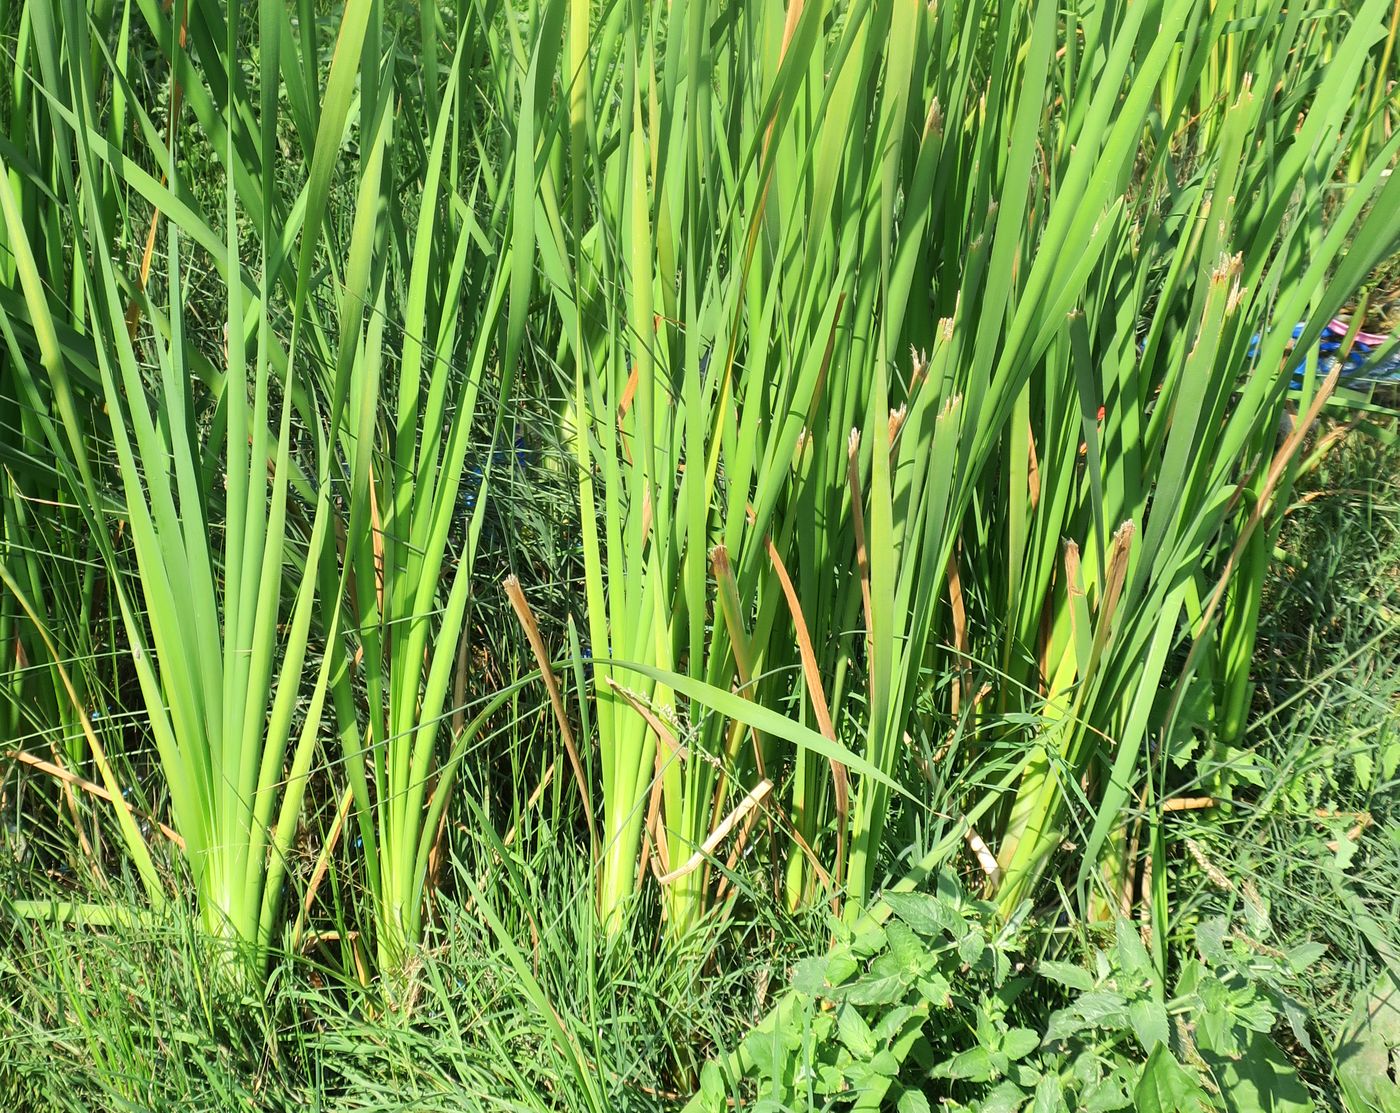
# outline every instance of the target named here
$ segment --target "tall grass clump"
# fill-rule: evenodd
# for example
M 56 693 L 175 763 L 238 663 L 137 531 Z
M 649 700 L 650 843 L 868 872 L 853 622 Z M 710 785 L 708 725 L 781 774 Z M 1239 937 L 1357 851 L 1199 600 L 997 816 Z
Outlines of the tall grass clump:
M 282 880 L 316 744 L 331 658 L 310 661 L 315 580 L 306 573 L 292 580 L 294 566 L 315 567 L 331 529 L 329 488 L 298 508 L 294 501 L 292 401 L 299 388 L 297 360 L 277 340 L 268 297 L 285 262 L 276 210 L 270 203 L 258 215 L 260 259 L 245 273 L 233 173 L 226 178 L 225 220 L 211 223 L 181 202 L 176 135 L 151 155 L 164 174 L 157 180 L 104 138 L 103 113 L 123 71 L 102 56 L 103 41 L 90 38 L 86 10 L 40 4 L 31 9 L 55 171 L 50 183 L 56 190 L 74 246 L 68 265 L 97 387 L 85 413 L 75 401 L 48 288 L 32 253 L 13 183 L 1 197 L 18 278 L 53 407 L 25 368 L 21 381 L 63 470 L 109 567 L 136 678 L 205 927 L 263 955 L 279 928 Z M 224 342 L 219 366 L 203 361 L 203 383 L 190 353 L 184 271 L 192 252 L 187 243 L 200 247 L 225 280 Z M 139 181 L 147 205 L 179 213 L 182 220 L 152 220 L 139 284 L 120 274 L 108 245 L 138 242 L 136 223 L 114 202 L 119 183 Z M 124 841 L 154 903 L 166 894 L 129 810 L 116 807 Z M 110 446 L 120 514 L 115 513 L 91 449 L 93 433 Z M 128 532 L 139 588 L 123 577 L 113 528 L 116 517 Z M 270 186 L 276 138 L 272 126 L 260 138 L 265 190 Z M 292 354 L 305 317 L 306 283 L 291 304 Z M 107 761 L 98 763 L 110 797 L 122 798 Z M 96 739 L 76 691 L 71 694 L 96 755 Z M 40 618 L 8 574 L 6 583 L 37 624 Z M 264 72 L 265 97 L 275 103 L 277 74 Z M 314 230 L 324 209 L 324 191 L 307 214 Z M 160 260 L 164 281 L 148 284 L 150 258 Z M 238 46 L 237 13 L 226 29 L 230 52 Z M 201 409 L 198 385 L 212 390 L 215 401 Z M 304 665 L 314 678 L 308 694 L 300 687 Z M 288 528 L 291 515 L 303 517 L 304 533 Z M 232 136 L 232 105 L 221 122 Z
M 929 777 L 913 810 L 987 815 L 961 832 L 987 849 L 985 879 L 1008 910 L 1027 894 L 1072 825 L 1082 825 L 1080 894 L 1114 904 L 1132 895 L 1125 815 L 1151 813 L 1171 748 L 1201 725 L 1236 736 L 1249 694 L 1247 671 L 1272 523 L 1302 439 L 1275 440 L 1295 372 L 1305 426 L 1330 388 L 1305 362 L 1313 337 L 1396 241 L 1395 140 L 1377 150 L 1354 187 L 1332 196 L 1348 140 L 1375 117 L 1355 79 L 1383 35 L 1384 4 L 1360 5 L 1319 57 L 1316 22 L 1296 7 L 1284 18 L 1234 22 L 1231 8 L 1172 3 L 1060 13 L 1049 5 L 690 5 L 641 18 L 573 9 L 563 95 L 540 142 L 569 148 L 538 200 L 542 270 L 551 284 L 575 435 L 605 820 L 600 904 L 611 915 L 654 862 L 679 932 L 727 887 L 721 874 L 746 839 L 765 839 L 789 902 L 843 892 L 859 906 L 878 885 L 891 810 L 920 753 Z M 1296 345 L 1277 322 L 1311 321 Z
M 346 6 L 318 100 L 303 80 L 321 81 L 321 30 L 309 19 L 294 34 L 282 11 L 266 4 L 253 28 L 238 13 L 148 12 L 151 33 L 182 67 L 191 17 L 203 67 L 190 84 L 170 82 L 175 110 L 168 144 L 146 118 L 147 149 L 128 157 L 98 136 L 109 90 L 123 91 L 125 60 L 103 55 L 77 10 L 51 28 L 54 59 L 94 58 L 56 73 L 79 112 L 54 115 L 59 160 L 72 149 L 77 173 L 59 171 L 81 246 L 70 264 L 87 291 L 81 312 L 100 386 L 45 426 L 53 452 L 85 499 L 93 537 L 109 538 L 109 499 L 89 453 L 93 427 L 116 446 L 109 474 L 120 483 L 141 589 L 117 588 L 174 815 L 210 927 L 266 949 L 323 713 L 335 722 L 370 900 L 365 927 L 384 970 L 398 967 L 421 931 L 424 885 L 456 767 L 437 752 L 465 686 L 462 639 L 472 565 L 500 421 L 499 396 L 482 432 L 474 420 L 488 365 L 493 395 L 506 395 L 521 348 L 528 286 L 504 309 L 513 255 L 490 249 L 509 221 L 490 162 L 475 158 L 498 138 L 461 93 L 474 44 L 461 42 L 444 90 L 408 87 L 383 49 L 385 13 L 377 4 Z M 194 254 L 216 271 L 228 303 L 221 344 L 200 352 L 187 331 L 183 269 Z M 211 137 L 198 152 L 224 181 L 224 205 L 204 212 L 179 178 L 180 104 L 184 99 Z M 61 328 L 27 250 L 23 221 L 8 208 L 28 320 L 41 340 Z M 44 380 L 23 379 L 37 410 L 65 398 L 70 356 L 40 344 Z M 137 246 L 147 240 L 139 287 L 124 297 L 105 241 Z M 103 210 L 96 201 L 121 174 L 136 181 L 150 236 L 125 209 Z M 285 143 L 304 145 L 305 179 L 287 183 L 280 151 Z M 253 88 L 237 63 L 253 45 L 263 63 Z M 361 140 L 359 166 L 347 168 L 341 147 L 352 134 Z M 397 200 L 405 190 L 419 196 L 418 211 L 404 219 Z M 104 555 L 120 576 L 126 555 L 109 542 Z M 149 259 L 166 260 L 166 278 L 147 281 Z M 139 372 L 146 357 L 163 368 L 154 382 Z M 250 238 L 257 263 L 245 264 L 241 236 Z M 404 93 L 421 118 L 401 119 Z M 477 312 L 463 328 L 462 304 Z

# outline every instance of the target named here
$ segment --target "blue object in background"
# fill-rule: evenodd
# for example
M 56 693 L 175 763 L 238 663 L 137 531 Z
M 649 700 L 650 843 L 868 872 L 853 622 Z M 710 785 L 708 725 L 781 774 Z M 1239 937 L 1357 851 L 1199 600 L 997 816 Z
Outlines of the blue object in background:
M 1400 349 L 1393 350 L 1379 365 L 1367 366 L 1382 345 L 1363 341 L 1359 337 L 1354 340 L 1342 366 L 1341 379 L 1348 384 L 1377 384 L 1400 383 Z M 1334 322 L 1325 327 L 1317 342 L 1318 370 L 1322 376 L 1329 375 L 1334 368 L 1345 337 L 1345 331 L 1338 332 L 1339 322 Z M 1257 359 L 1262 339 L 1261 335 L 1257 334 L 1251 338 L 1247 353 L 1249 359 Z M 1303 372 L 1300 367 L 1291 378 L 1291 388 L 1297 390 L 1303 386 Z M 1300 323 L 1291 330 L 1293 340 L 1299 339 L 1305 330 L 1305 323 Z
M 511 449 L 501 448 L 494 451 L 491 458 L 492 468 L 498 470 L 508 468 L 513 464 L 523 478 L 533 461 L 534 453 L 527 445 L 523 432 L 517 431 Z M 470 511 L 475 508 L 478 493 L 484 478 L 484 466 L 480 462 L 467 464 L 460 495 L 463 510 Z

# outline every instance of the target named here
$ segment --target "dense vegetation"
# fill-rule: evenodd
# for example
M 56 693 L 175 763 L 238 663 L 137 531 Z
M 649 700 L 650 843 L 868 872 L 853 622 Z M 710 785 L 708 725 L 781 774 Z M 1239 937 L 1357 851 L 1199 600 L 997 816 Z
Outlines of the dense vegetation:
M 0 9 L 0 464 L 0 803 L 5 811 L 0 1098 L 15 1108 L 729 1108 L 1207 1109 L 1400 1109 L 1397 560 L 1393 395 L 1365 384 L 1386 353 L 1344 362 L 1361 327 L 1381 328 L 1400 237 L 1394 0 L 1160 0 L 1000 3 L 989 0 L 484 0 L 447 4 L 23 0 Z

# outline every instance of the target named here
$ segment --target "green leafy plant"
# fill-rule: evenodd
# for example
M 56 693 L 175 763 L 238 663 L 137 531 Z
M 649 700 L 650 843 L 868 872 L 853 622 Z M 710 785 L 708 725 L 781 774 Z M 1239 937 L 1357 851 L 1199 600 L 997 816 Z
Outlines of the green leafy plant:
M 724 1109 L 731 1099 L 760 1107 L 803 1109 L 833 1108 L 922 1110 L 929 1107 L 922 1079 L 944 1079 L 947 1086 L 981 1083 L 1000 1077 L 1040 1045 L 1038 1033 L 1009 1025 L 998 995 L 1010 975 L 1016 940 L 1015 929 L 993 927 L 993 905 L 968 898 L 947 874 L 938 876 L 937 892 L 893 892 L 881 898 L 893 915 L 882 924 L 866 919 L 851 927 L 835 922 L 836 942 L 823 956 L 804 959 L 793 970 L 791 989 L 728 1057 L 705 1065 L 698 1092 L 686 1108 L 691 1111 Z M 952 1051 L 969 1028 L 976 1038 L 964 1051 Z
M 1400 1055 L 1400 1000 L 1393 976 L 1388 972 L 1381 975 L 1373 986 L 1358 994 L 1349 1022 L 1339 1035 L 1333 1054 L 1336 1064 L 1337 1078 L 1347 1109 L 1352 1113 L 1383 1113 L 1400 1107 L 1400 1082 L 1397 1078 L 1397 1059 Z
M 934 892 L 886 893 L 892 916 L 882 926 L 867 922 L 842 936 L 824 957 L 804 960 L 793 971 L 792 990 L 729 1056 L 708 1063 L 687 1110 L 722 1110 L 731 1100 L 753 1108 L 925 1110 L 934 1107 L 971 1110 L 1060 1109 L 1249 1110 L 1314 1108 L 1307 1091 L 1270 1034 L 1284 1018 L 1306 1040 L 1306 1019 L 1283 987 L 1315 956 L 1312 947 L 1277 956 L 1220 920 L 1202 925 L 1197 934 L 1199 956 L 1185 962 L 1169 996 L 1134 923 L 1120 919 L 1113 944 L 1094 953 L 1092 968 L 1060 961 L 1027 962 L 1018 949 L 1026 937 L 1018 926 L 996 928 L 995 905 L 967 899 L 945 875 Z M 1054 983 L 1064 988 L 1070 1000 L 1039 1027 L 1026 1027 L 1027 1000 Z

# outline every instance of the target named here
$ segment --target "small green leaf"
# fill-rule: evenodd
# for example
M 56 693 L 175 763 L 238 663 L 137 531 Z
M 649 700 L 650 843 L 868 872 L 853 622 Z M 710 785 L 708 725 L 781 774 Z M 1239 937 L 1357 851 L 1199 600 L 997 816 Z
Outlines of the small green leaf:
M 978 1046 L 959 1053 L 935 1067 L 932 1073 L 934 1077 L 980 1082 L 990 1081 L 996 1074 L 991 1053 L 988 1049 Z
M 1214 1053 L 1201 1044 L 1200 1049 L 1221 1087 L 1223 1103 L 1230 1113 L 1309 1113 L 1315 1108 L 1306 1088 L 1278 1046 L 1263 1032 L 1250 1032 L 1242 1039 L 1238 1055 L 1222 1055 Z
M 1300 1004 L 1287 994 L 1278 993 L 1279 1004 L 1288 1023 L 1293 1036 L 1307 1053 L 1315 1056 L 1317 1052 L 1312 1041 L 1308 1026 L 1308 1014 Z
M 1117 951 L 1121 972 L 1137 981 L 1149 981 L 1154 973 L 1151 960 L 1143 943 L 1138 927 L 1130 920 L 1120 919 L 1117 924 Z
M 1041 1039 L 1039 1033 L 1027 1028 L 1020 1027 L 1010 1029 L 1003 1038 L 1001 1049 L 1012 1062 L 1018 1060 L 1029 1054 L 1040 1045 Z
M 979 1113 L 1014 1113 L 1022 1107 L 1025 1097 L 1025 1090 L 1010 1080 L 1000 1083 L 990 1091 L 980 1104 Z
M 1051 1072 L 1041 1077 L 1036 1086 L 1034 1100 L 1031 1107 L 1031 1113 L 1059 1113 L 1067 1108 L 1063 1091 L 1057 1076 Z
M 1089 971 L 1076 964 L 1054 961 L 1043 961 L 1035 968 L 1039 974 L 1068 988 L 1082 992 L 1091 991 L 1096 983 Z
M 1400 992 L 1389 973 L 1383 973 L 1373 987 L 1358 994 L 1349 1020 L 1340 1034 L 1334 1052 L 1338 1079 L 1349 1113 L 1396 1113 L 1400 1106 L 1400 1039 Z
M 944 934 L 958 940 L 967 933 L 967 924 L 959 912 L 944 900 L 931 894 L 908 892 L 889 892 L 884 895 L 883 899 L 897 917 L 916 932 L 925 936 L 936 936 Z
M 727 1107 L 727 1090 L 722 1072 L 717 1062 L 712 1060 L 706 1062 L 701 1071 L 699 1091 L 696 1096 L 696 1102 L 689 1107 L 694 1113 L 715 1113 Z
M 1229 928 L 1227 919 L 1222 916 L 1203 920 L 1196 928 L 1196 944 L 1201 957 L 1210 964 L 1225 961 L 1226 955 L 1225 940 L 1228 936 Z
M 1121 994 L 1105 991 L 1095 991 L 1082 995 L 1075 1004 L 1074 1009 L 1088 1024 L 1109 1027 L 1120 1028 L 1125 1025 L 1126 1017 L 1125 1010 L 1126 1000 Z
M 820 997 L 828 991 L 827 975 L 828 961 L 825 956 L 811 956 L 802 959 L 795 964 L 792 980 L 792 986 L 799 993 L 813 997 Z
M 952 1004 L 950 984 L 946 978 L 940 974 L 934 973 L 918 979 L 917 986 L 920 993 L 929 1004 L 940 1009 L 948 1009 Z
M 1130 1101 L 1116 1076 L 1110 1076 L 1094 1083 L 1084 1091 L 1081 1107 L 1085 1113 L 1106 1113 L 1129 1106 Z
M 958 944 L 958 951 L 960 960 L 969 966 L 975 965 L 982 957 L 986 949 L 986 945 L 980 929 L 974 929 L 961 938 Z
M 841 997 L 850 1004 L 860 1006 L 883 1005 L 892 1004 L 903 999 L 907 991 L 908 979 L 904 976 L 897 974 L 863 978 L 842 990 Z
M 1087 1028 L 1099 1028 L 1111 1031 L 1120 1030 L 1130 1024 L 1126 998 L 1119 994 L 1106 991 L 1093 991 L 1082 995 L 1074 1004 L 1051 1015 L 1044 1039 L 1048 1043 L 1063 1039 Z
M 1325 944 L 1310 941 L 1297 945 L 1286 952 L 1287 961 L 1295 972 L 1302 972 L 1314 964 L 1326 953 L 1327 949 Z
M 1159 1044 L 1168 1044 L 1170 1031 L 1167 1012 L 1163 1003 L 1150 999 L 1138 999 L 1129 1006 L 1129 1017 L 1134 1032 L 1144 1051 L 1149 1053 Z
M 926 1097 L 920 1092 L 916 1090 L 905 1089 L 900 1095 L 897 1104 L 897 1113 L 930 1113 L 930 1105 Z
M 1164 1045 L 1159 1044 L 1151 1054 L 1134 1091 L 1134 1105 L 1139 1113 L 1202 1113 L 1212 1107 L 1208 1095 L 1191 1074 L 1178 1064 Z
M 900 1066 L 900 1060 L 888 1049 L 881 1049 L 869 1061 L 869 1071 L 875 1076 L 882 1079 L 893 1079 L 898 1073 Z
M 858 1010 L 847 1004 L 839 1009 L 837 1015 L 838 1039 L 859 1059 L 868 1059 L 876 1053 L 877 1045 L 869 1026 Z
M 906 924 L 898 920 L 891 920 L 886 926 L 885 930 L 891 957 L 904 969 L 914 972 L 926 968 L 930 960 L 930 952 L 915 932 Z
M 899 1005 L 883 1015 L 873 1029 L 873 1034 L 879 1042 L 888 1044 L 897 1039 L 906 1026 L 910 1028 L 921 1028 L 927 1016 L 927 1009 L 923 1006 Z

